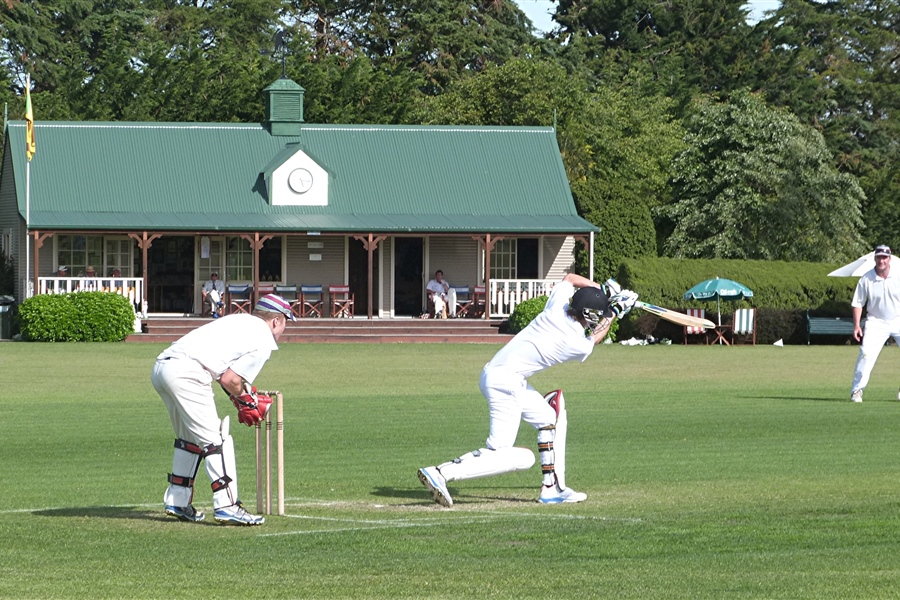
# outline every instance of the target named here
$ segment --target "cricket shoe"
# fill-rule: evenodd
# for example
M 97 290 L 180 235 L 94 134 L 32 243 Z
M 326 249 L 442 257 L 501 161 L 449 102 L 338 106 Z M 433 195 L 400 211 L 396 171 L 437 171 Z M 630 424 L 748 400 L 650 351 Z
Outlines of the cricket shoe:
M 251 526 L 260 525 L 265 522 L 265 518 L 261 516 L 251 514 L 244 509 L 239 501 L 234 505 L 217 509 L 214 512 L 214 518 L 217 522 L 228 525 L 238 525 Z
M 430 491 L 435 502 L 441 505 L 449 508 L 454 504 L 446 486 L 446 480 L 436 467 L 426 467 L 418 470 L 418 476 L 422 484 Z
M 863 389 L 852 391 L 850 399 L 852 402 L 859 403 L 863 401 Z M 898 399 L 900 399 L 900 393 L 898 393 Z
M 165 505 L 165 513 L 168 515 L 173 516 L 183 521 L 190 522 L 202 522 L 205 516 L 203 512 L 197 510 L 191 505 L 184 507 L 179 507 L 171 505 Z
M 542 486 L 538 501 L 543 504 L 572 503 L 581 502 L 587 499 L 586 493 L 577 492 L 570 488 L 561 489 L 556 485 Z

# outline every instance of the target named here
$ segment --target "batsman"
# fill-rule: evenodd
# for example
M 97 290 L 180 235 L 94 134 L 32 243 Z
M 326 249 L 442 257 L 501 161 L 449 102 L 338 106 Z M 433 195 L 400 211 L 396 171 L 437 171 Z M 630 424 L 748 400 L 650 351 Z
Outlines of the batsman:
M 481 373 L 480 389 L 487 401 L 490 421 L 488 438 L 484 447 L 439 465 L 419 469 L 418 476 L 421 482 L 432 494 L 434 501 L 446 507 L 454 505 L 446 483 L 530 469 L 536 459 L 531 449 L 514 447 L 521 419 L 535 428 L 542 472 L 542 483 L 537 501 L 546 504 L 582 502 L 587 495 L 567 487 L 565 479 L 565 450 L 567 419 L 564 398 L 560 389 L 543 396 L 528 383 L 527 378 L 554 365 L 574 360 L 585 361 L 606 335 L 614 318 L 623 316 L 634 306 L 638 296 L 635 292 L 623 289 L 612 279 L 601 285 L 575 274 L 568 274 L 552 290 L 544 310 L 489 361 Z
M 206 472 L 211 482 L 215 521 L 225 524 L 253 526 L 264 524 L 264 518 L 247 512 L 239 501 L 234 444 L 229 429 L 229 416 L 220 420 L 217 413 L 212 383 L 216 380 L 229 396 L 237 410 L 239 422 L 252 427 L 264 418 L 272 402 L 271 398 L 257 392 L 252 383 L 277 346 L 277 341 L 284 331 L 288 319 L 295 320 L 288 302 L 273 293 L 259 299 L 252 314 L 233 314 L 211 322 L 190 332 L 171 345 L 158 356 L 152 371 L 151 382 L 165 403 L 176 436 L 172 470 L 164 497 L 165 513 L 184 521 L 197 522 L 204 520 L 204 513 L 193 507 L 194 483 L 201 462 L 205 460 Z

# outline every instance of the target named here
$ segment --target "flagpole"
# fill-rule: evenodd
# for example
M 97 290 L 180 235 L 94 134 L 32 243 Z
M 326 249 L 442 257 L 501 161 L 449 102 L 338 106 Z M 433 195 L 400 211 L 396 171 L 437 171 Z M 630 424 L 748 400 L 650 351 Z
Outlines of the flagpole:
M 26 225 L 25 229 L 26 237 L 26 258 L 25 281 L 25 299 L 32 297 L 32 279 L 30 276 L 30 232 L 29 230 L 30 224 L 30 158 L 28 155 L 28 140 L 27 123 L 26 126 L 26 184 L 25 188 L 26 196 L 26 213 L 25 217 Z M 26 74 L 26 95 L 30 95 L 30 74 Z

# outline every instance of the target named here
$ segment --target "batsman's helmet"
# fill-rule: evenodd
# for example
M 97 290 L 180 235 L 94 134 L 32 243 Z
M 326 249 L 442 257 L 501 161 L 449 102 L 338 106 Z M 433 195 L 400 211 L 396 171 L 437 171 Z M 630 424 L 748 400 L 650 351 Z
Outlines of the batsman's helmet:
M 611 317 L 612 313 L 609 308 L 609 299 L 604 289 L 593 287 L 585 287 L 577 290 L 573 296 L 569 307 L 583 316 L 586 321 L 592 325 L 597 325 L 602 317 Z

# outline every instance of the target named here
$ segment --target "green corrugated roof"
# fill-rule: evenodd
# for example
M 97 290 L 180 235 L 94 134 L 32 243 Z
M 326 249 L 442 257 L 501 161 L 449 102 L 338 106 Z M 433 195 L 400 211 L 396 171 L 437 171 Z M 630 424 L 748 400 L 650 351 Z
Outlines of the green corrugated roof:
M 36 122 L 37 152 L 31 164 L 30 223 L 36 229 L 163 230 L 401 232 L 506 232 L 585 233 L 599 229 L 577 216 L 552 128 L 303 125 L 299 137 L 275 137 L 258 124 Z M 299 147 L 329 172 L 328 206 L 270 206 L 264 176 L 292 153 Z M 20 214 L 25 214 L 25 169 L 24 146 L 25 121 L 10 121 L 8 131 L 11 150 L 5 157 L 13 163 Z

